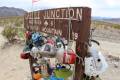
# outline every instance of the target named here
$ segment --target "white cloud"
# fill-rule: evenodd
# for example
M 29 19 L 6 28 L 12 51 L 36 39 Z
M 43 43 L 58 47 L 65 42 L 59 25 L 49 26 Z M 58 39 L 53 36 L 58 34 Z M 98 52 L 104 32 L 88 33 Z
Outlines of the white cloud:
M 108 9 L 110 10 L 106 9 L 95 9 L 97 10 L 92 10 L 92 16 L 98 16 L 105 17 L 116 18 L 120 18 L 120 14 L 119 16 L 120 13 L 120 10 L 114 10 Z
M 94 4 L 94 0 L 41 0 L 38 2 L 34 3 L 34 9 L 38 9 L 36 10 L 40 9 L 51 8 L 64 7 L 78 7 L 85 6 L 86 7 L 97 8 L 97 6 L 98 5 Z
M 110 6 L 115 6 L 120 5 L 120 0 L 104 0 L 106 3 L 107 4 Z
M 36 4 L 40 3 L 39 4 L 40 7 L 40 4 L 43 4 L 47 6 L 49 5 L 50 7 L 53 6 L 55 7 L 60 6 L 60 7 L 63 6 L 86 6 L 91 7 L 95 4 L 91 2 L 94 0 L 41 0 L 37 3 Z

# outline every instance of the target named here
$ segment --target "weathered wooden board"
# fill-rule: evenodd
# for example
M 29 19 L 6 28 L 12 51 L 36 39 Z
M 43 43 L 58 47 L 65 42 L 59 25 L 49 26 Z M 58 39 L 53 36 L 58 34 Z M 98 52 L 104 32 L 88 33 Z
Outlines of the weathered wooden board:
M 53 9 L 43 10 L 32 12 L 26 14 L 24 19 L 25 21 L 25 28 L 28 30 L 37 31 L 53 34 L 62 36 L 66 38 L 68 37 L 68 32 L 69 20 L 71 20 L 72 30 L 71 32 L 72 38 L 75 38 L 81 35 L 79 33 L 78 35 L 80 28 L 81 30 L 83 26 L 84 28 L 83 22 L 85 22 L 89 20 L 90 18 L 90 14 L 88 12 L 84 12 L 90 8 L 84 7 L 71 7 L 69 8 L 63 8 Z M 70 15 L 69 13 L 70 11 Z

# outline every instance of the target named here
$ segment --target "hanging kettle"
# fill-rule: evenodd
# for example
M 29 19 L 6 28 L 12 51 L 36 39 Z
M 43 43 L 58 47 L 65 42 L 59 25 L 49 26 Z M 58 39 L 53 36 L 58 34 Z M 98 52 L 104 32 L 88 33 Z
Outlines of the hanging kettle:
M 32 35 L 30 31 L 26 31 L 25 33 L 25 37 L 28 41 L 30 39 Z
M 30 54 L 28 53 L 22 52 L 20 55 L 21 59 L 29 59 L 30 58 Z
M 74 64 L 76 60 L 76 56 L 74 51 L 73 50 L 69 50 L 64 52 L 63 61 L 64 64 Z
M 62 63 L 63 64 L 74 64 L 76 59 L 76 56 L 74 51 L 72 50 L 65 50 L 61 48 L 57 50 L 57 55 L 56 56 L 58 60 L 58 62 Z
M 55 57 L 56 53 L 56 49 L 54 45 L 55 44 L 49 43 L 47 43 L 43 45 L 40 49 L 40 54 L 45 57 Z
M 107 69 L 108 65 L 105 59 L 105 58 L 100 51 L 99 51 L 94 47 L 89 47 L 89 52 L 91 56 L 89 57 L 85 57 L 85 74 L 89 76 L 97 76 L 102 73 Z

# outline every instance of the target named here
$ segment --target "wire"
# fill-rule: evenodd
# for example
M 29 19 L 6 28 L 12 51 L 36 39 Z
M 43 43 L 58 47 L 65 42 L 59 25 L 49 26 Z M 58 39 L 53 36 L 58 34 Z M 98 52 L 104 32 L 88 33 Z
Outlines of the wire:
M 79 62 L 78 62 L 80 65 L 80 59 L 82 62 L 83 67 L 85 65 L 84 61 L 82 57 L 78 56 L 78 54 L 75 55 L 79 58 Z

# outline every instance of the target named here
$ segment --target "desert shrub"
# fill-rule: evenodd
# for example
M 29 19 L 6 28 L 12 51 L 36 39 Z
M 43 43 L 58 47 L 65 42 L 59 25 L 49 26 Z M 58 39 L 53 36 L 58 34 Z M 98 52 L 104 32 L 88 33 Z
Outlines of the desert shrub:
M 22 18 L 18 17 L 14 20 L 16 21 L 14 22 L 16 27 L 22 27 L 23 22 L 24 20 Z
M 21 25 L 22 24 L 17 21 L 15 23 L 16 28 L 17 27 L 20 27 Z
M 120 29 L 120 25 L 119 24 L 115 24 L 111 26 L 116 29 Z
M 25 34 L 25 29 L 21 27 L 16 27 L 17 33 L 17 35 L 20 40 L 24 40 L 25 39 L 24 32 Z
M 24 19 L 24 17 L 22 16 L 13 16 L 15 17 L 10 17 L 0 18 L 0 25 L 3 26 L 8 26 L 6 25 L 11 24 L 17 27 L 23 27 Z
M 10 26 L 6 26 L 3 31 L 2 34 L 4 36 L 8 39 L 9 42 L 12 42 L 14 40 L 14 36 L 15 37 L 17 32 L 15 28 Z

